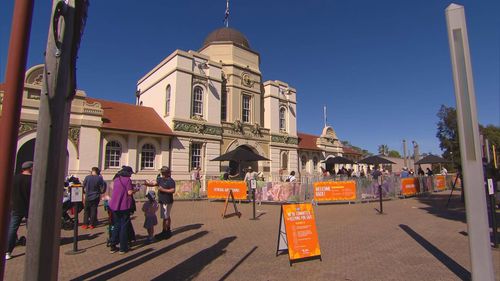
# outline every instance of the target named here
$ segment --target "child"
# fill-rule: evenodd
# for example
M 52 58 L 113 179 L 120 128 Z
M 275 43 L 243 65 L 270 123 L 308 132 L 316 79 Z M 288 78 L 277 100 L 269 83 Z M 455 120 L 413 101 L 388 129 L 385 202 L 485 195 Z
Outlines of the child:
M 148 232 L 148 237 L 146 241 L 147 244 L 153 242 L 154 238 L 154 226 L 157 225 L 157 218 L 156 213 L 159 207 L 159 206 L 155 199 L 155 192 L 151 190 L 147 193 L 146 198 L 147 196 L 148 201 L 143 204 L 142 210 L 144 213 L 145 217 L 144 228 L 146 228 Z

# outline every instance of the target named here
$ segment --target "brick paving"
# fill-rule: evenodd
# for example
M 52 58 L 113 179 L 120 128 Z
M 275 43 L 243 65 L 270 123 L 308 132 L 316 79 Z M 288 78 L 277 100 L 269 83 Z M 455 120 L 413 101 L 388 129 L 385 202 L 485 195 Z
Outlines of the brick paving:
M 147 231 L 142 228 L 143 218 L 140 212 L 136 213 L 133 222 L 139 240 L 126 255 L 110 254 L 106 246 L 107 232 L 104 223 L 93 230 L 79 230 L 80 237 L 79 248 L 86 249 L 84 253 L 77 255 L 65 255 L 72 247 L 72 231 L 62 231 L 61 236 L 59 280 L 467 280 L 470 272 L 467 231 L 463 209 L 458 197 L 453 197 L 449 210 L 443 209 L 448 193 L 439 193 L 429 197 L 413 198 L 383 202 L 385 215 L 377 215 L 378 203 L 331 205 L 322 205 L 315 207 L 315 212 L 323 261 L 313 260 L 295 263 L 290 268 L 287 254 L 275 256 L 279 217 L 279 205 L 257 205 L 259 220 L 252 221 L 252 204 L 239 204 L 242 217 L 220 218 L 224 202 L 194 201 L 177 201 L 173 208 L 173 220 L 174 234 L 172 238 L 148 245 L 142 244 Z M 25 247 L 19 246 L 14 249 L 14 259 L 7 261 L 5 280 L 21 280 L 24 272 Z M 496 280 L 500 280 L 500 250 L 493 249 L 493 258 L 496 274 Z M 106 221 L 101 207 L 98 212 L 102 221 Z M 20 232 L 26 231 L 22 226 Z

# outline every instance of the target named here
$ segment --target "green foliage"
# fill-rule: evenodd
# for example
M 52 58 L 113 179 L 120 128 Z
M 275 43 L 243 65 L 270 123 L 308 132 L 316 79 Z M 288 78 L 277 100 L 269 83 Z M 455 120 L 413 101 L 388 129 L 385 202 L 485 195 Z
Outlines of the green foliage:
M 442 157 L 453 162 L 453 168 L 460 164 L 460 151 L 457 120 L 457 114 L 455 108 L 442 105 L 437 114 L 439 120 L 437 124 L 437 133 L 436 135 L 440 142 L 440 147 L 443 152 Z M 498 155 L 500 151 L 500 127 L 492 125 L 485 126 L 479 125 L 480 133 L 489 140 L 490 145 L 495 145 L 497 154 Z
M 388 156 L 391 157 L 398 158 L 402 158 L 402 157 L 398 151 L 394 150 L 390 150 L 388 153 Z
M 389 149 L 388 145 L 384 144 L 382 144 L 378 146 L 378 153 L 385 156 L 388 156 L 389 150 Z
M 440 142 L 440 147 L 443 152 L 442 157 L 452 162 L 449 168 L 453 167 L 457 167 L 460 163 L 460 151 L 458 135 L 458 129 L 456 115 L 457 117 L 455 108 L 442 105 L 441 106 L 437 114 L 439 120 L 437 124 L 437 132 L 436 136 Z

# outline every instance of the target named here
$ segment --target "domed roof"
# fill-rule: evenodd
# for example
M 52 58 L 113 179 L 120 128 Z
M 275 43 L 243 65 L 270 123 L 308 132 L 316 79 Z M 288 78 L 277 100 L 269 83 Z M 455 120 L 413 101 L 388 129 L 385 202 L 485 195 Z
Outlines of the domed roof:
M 208 35 L 204 40 L 203 47 L 204 47 L 214 42 L 231 42 L 237 45 L 239 45 L 249 49 L 250 47 L 249 43 L 246 37 L 239 31 L 232 28 L 224 27 L 215 30 Z

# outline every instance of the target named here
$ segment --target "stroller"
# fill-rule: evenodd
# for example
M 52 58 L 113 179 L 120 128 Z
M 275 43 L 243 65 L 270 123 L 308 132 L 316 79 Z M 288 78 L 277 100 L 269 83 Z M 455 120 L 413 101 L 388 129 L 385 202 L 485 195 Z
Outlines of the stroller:
M 61 225 L 64 230 L 69 230 L 73 229 L 74 225 L 74 220 L 69 213 L 74 214 L 73 208 L 72 210 L 73 205 L 71 201 L 71 194 L 70 189 L 72 185 L 76 184 L 80 184 L 79 178 L 72 176 L 65 181 L 64 188 L 63 199 L 62 210 Z M 83 210 L 83 203 L 79 201 L 78 206 L 78 214 Z
M 111 247 L 112 235 L 114 228 L 114 224 L 112 211 L 109 207 L 109 199 L 104 199 L 103 204 L 105 212 L 107 212 L 108 216 L 108 238 L 106 244 L 107 247 Z M 130 222 L 127 229 L 128 233 L 128 239 L 129 247 L 132 246 L 132 243 L 136 242 L 136 238 L 135 231 L 131 222 Z M 132 197 L 132 204 L 131 215 L 135 212 L 136 208 L 135 200 Z

